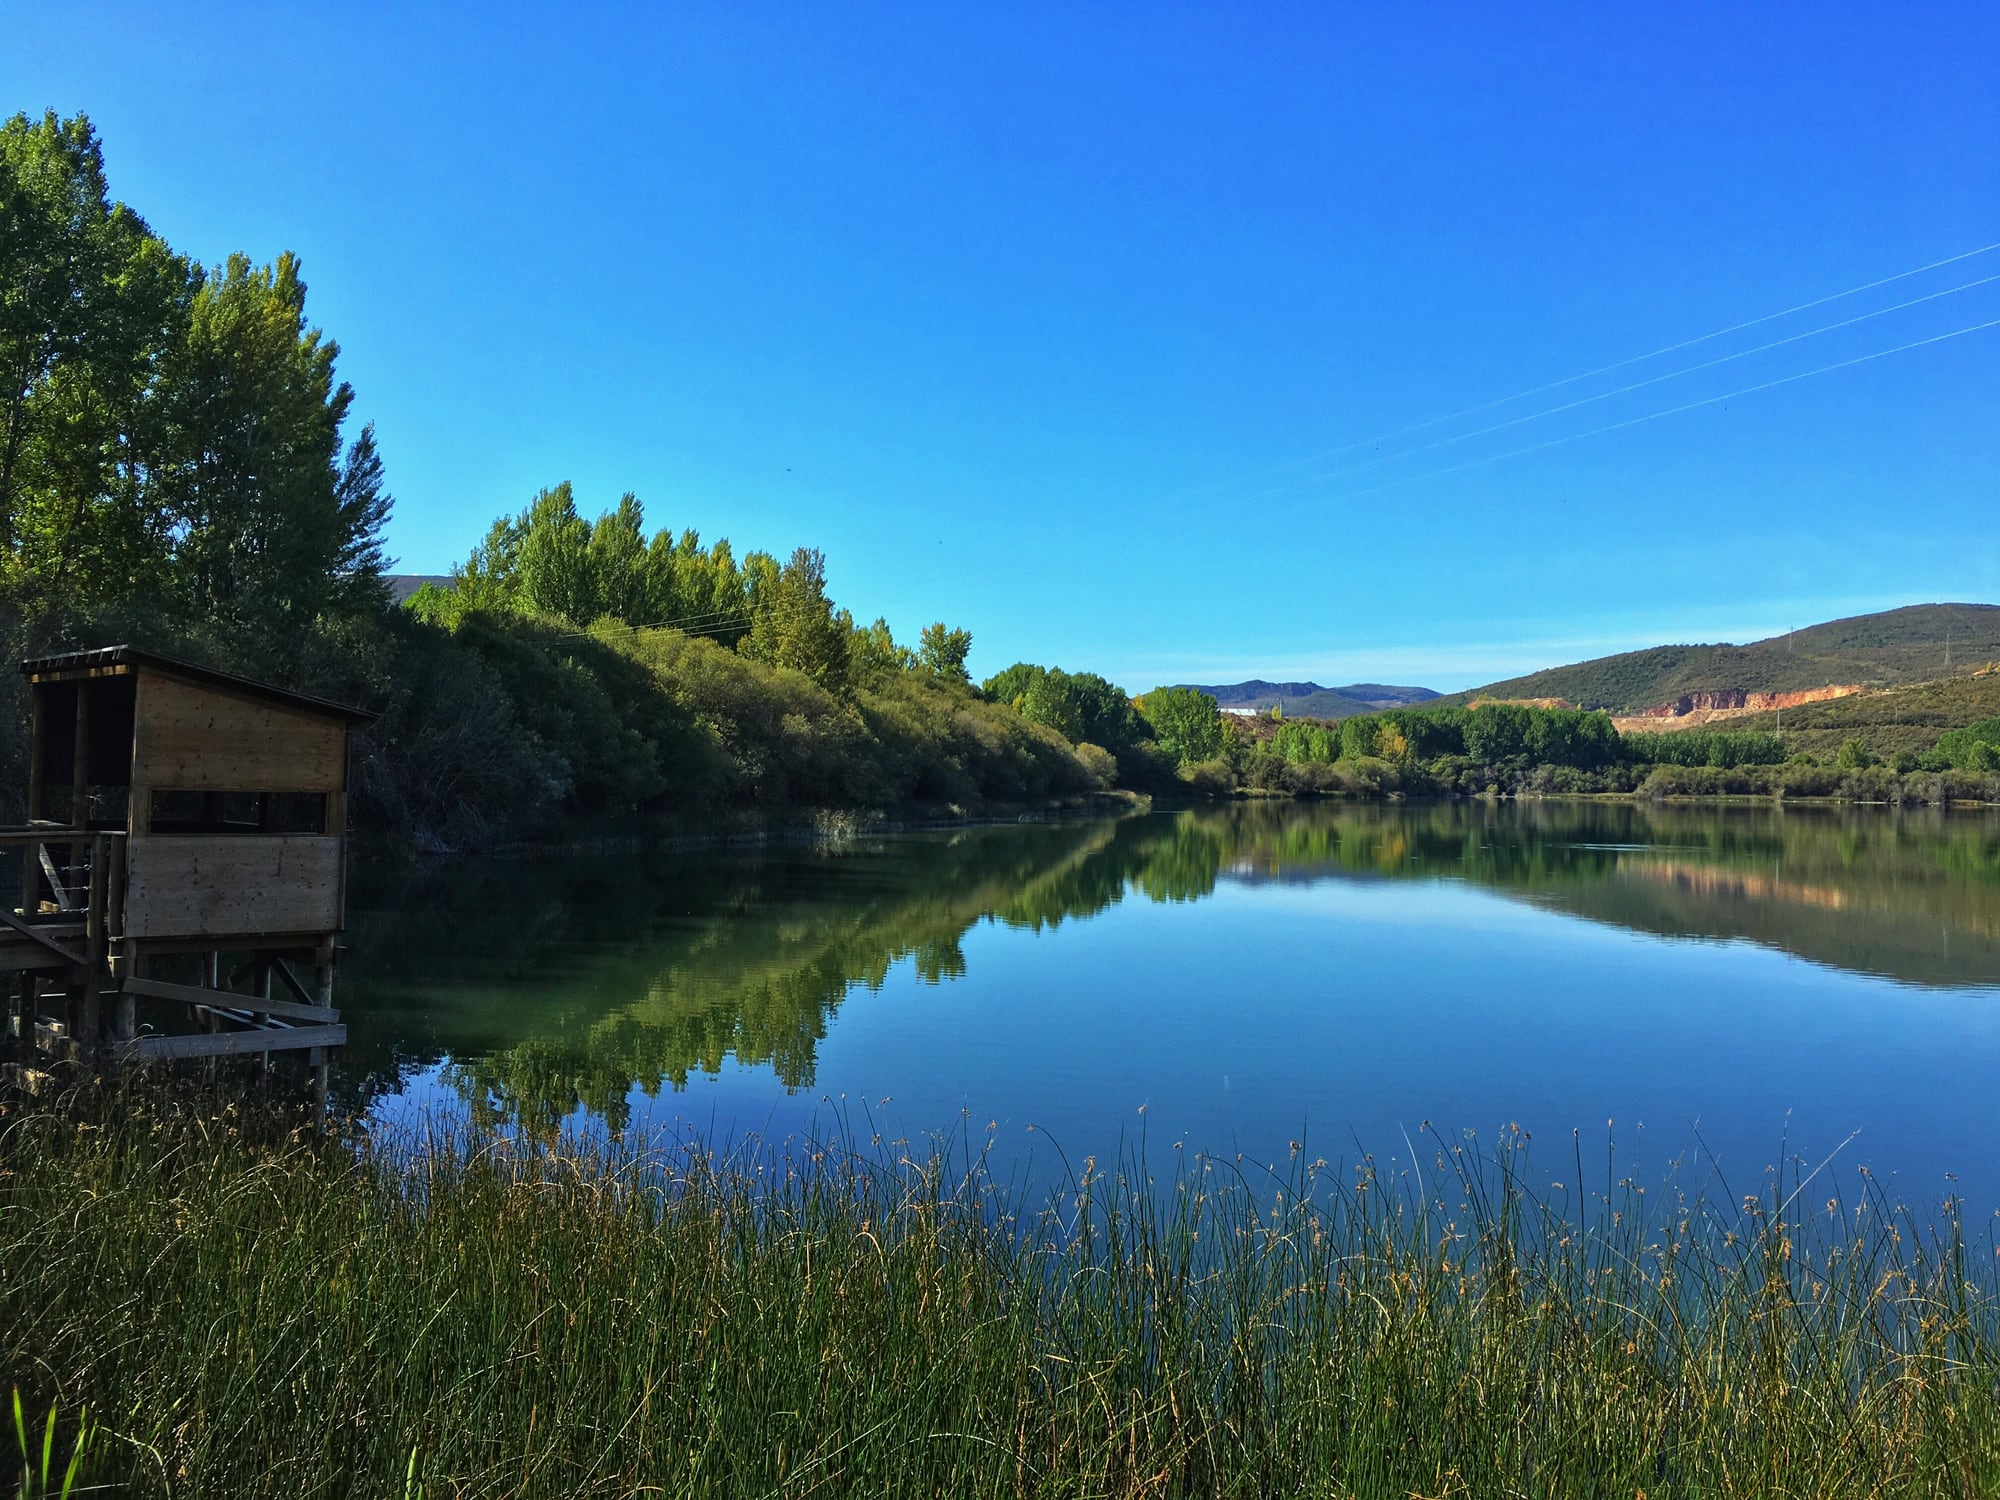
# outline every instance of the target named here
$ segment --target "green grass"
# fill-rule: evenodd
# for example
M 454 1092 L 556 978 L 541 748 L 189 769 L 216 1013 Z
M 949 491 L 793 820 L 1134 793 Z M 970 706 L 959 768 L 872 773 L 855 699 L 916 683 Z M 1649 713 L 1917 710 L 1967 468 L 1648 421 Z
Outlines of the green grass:
M 497 1140 L 443 1141 L 398 1159 L 223 1110 L 99 1104 L 19 1110 L 0 1123 L 0 1372 L 32 1410 L 92 1413 L 92 1482 L 176 1495 L 1358 1495 L 1969 1495 L 2000 1487 L 2000 1361 L 1992 1245 L 1896 1211 L 1867 1186 L 1848 1198 L 1797 1168 L 1723 1211 L 1618 1181 L 1608 1159 L 1562 1161 L 1559 1186 L 1531 1170 L 1524 1139 L 1426 1141 L 1421 1178 L 1328 1166 L 1302 1148 L 1275 1175 L 1170 1149 L 1165 1177 L 1091 1160 L 1032 1213 L 988 1174 L 976 1139 L 918 1153 L 871 1139 L 723 1159 L 689 1141 L 657 1154 L 534 1151 Z

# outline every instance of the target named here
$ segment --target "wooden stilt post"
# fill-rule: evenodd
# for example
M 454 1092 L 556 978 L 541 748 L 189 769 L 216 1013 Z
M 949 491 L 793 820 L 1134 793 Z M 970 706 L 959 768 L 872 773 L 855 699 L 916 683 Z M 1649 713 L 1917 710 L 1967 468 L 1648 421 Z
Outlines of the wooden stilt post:
M 323 1129 L 328 1117 L 330 1071 L 325 1048 L 314 1048 L 309 1050 L 308 1061 L 312 1071 L 315 1124 Z M 333 941 L 328 939 L 321 942 L 315 950 L 314 989 L 315 1003 L 322 1008 L 331 1008 L 335 949 Z
M 255 960 L 255 991 L 261 999 L 268 1001 L 273 997 L 274 970 L 271 961 L 260 953 Z M 259 1054 L 259 1070 L 260 1082 L 268 1084 L 271 1068 L 271 1054 L 267 1051 Z
M 37 684 L 30 688 L 30 761 L 26 803 L 26 819 L 31 825 L 43 817 L 46 772 L 44 739 L 46 724 L 44 688 Z M 39 909 L 40 866 L 38 845 L 30 841 L 22 848 L 21 915 L 31 920 Z
M 117 997 L 113 1033 L 113 1042 L 129 1042 L 137 1036 L 136 1009 L 136 995 L 125 985 L 128 980 L 144 977 L 144 962 L 137 940 L 128 938 L 121 943 L 121 986 Z

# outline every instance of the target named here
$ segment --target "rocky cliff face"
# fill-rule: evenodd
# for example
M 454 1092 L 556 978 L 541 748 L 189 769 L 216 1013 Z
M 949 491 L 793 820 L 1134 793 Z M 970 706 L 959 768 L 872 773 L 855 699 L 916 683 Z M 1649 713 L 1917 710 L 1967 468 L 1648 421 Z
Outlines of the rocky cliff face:
M 1733 689 L 1693 692 L 1668 702 L 1613 719 L 1620 728 L 1690 727 L 1737 715 L 1793 707 L 1852 695 L 1864 691 L 1861 685 L 1829 685 L 1817 688 L 1776 692 L 1759 692 Z
M 1829 685 L 1819 688 L 1778 692 L 1752 692 L 1736 689 L 1697 692 L 1684 695 L 1672 701 L 1640 711 L 1632 716 L 1639 718 L 1680 718 L 1696 712 L 1734 711 L 1744 712 L 1765 711 L 1839 698 L 1863 691 L 1860 685 Z

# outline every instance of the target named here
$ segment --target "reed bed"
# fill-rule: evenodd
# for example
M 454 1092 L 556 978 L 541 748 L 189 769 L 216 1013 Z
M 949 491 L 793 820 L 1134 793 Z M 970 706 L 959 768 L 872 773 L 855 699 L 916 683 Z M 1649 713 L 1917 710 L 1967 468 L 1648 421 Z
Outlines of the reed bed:
M 2000 1492 L 2000 1306 L 1991 1238 L 1970 1242 L 1953 1211 L 1911 1216 L 1866 1185 L 1846 1197 L 1799 1170 L 1728 1206 L 1580 1174 L 1531 1170 L 1525 1139 L 1428 1138 L 1419 1169 L 1391 1178 L 1368 1162 L 1331 1166 L 1302 1148 L 1274 1171 L 1170 1149 L 1155 1177 L 1139 1144 L 1115 1163 L 1086 1162 L 1044 1198 L 996 1180 L 978 1139 L 943 1139 L 918 1152 L 851 1130 L 823 1143 L 717 1153 L 687 1139 L 638 1150 L 442 1137 L 394 1154 L 234 1110 L 125 1100 L 14 1109 L 0 1124 L 0 1375 L 29 1414 L 56 1413 L 55 1470 L 88 1423 L 83 1482 L 157 1495 L 1266 1496 L 1961 1496 Z

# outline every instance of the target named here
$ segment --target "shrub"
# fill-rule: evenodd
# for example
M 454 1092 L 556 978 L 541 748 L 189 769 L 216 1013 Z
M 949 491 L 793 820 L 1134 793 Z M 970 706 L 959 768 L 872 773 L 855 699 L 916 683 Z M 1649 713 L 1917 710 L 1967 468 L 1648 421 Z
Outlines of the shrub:
M 1118 774 L 1118 763 L 1116 757 L 1103 747 L 1084 741 L 1075 747 L 1076 758 L 1096 781 L 1099 788 L 1108 788 L 1116 782 Z
M 1198 794 L 1210 797 L 1226 796 L 1234 788 L 1235 778 L 1227 762 L 1220 758 L 1211 758 L 1183 766 L 1179 773 L 1180 778 L 1187 786 Z

